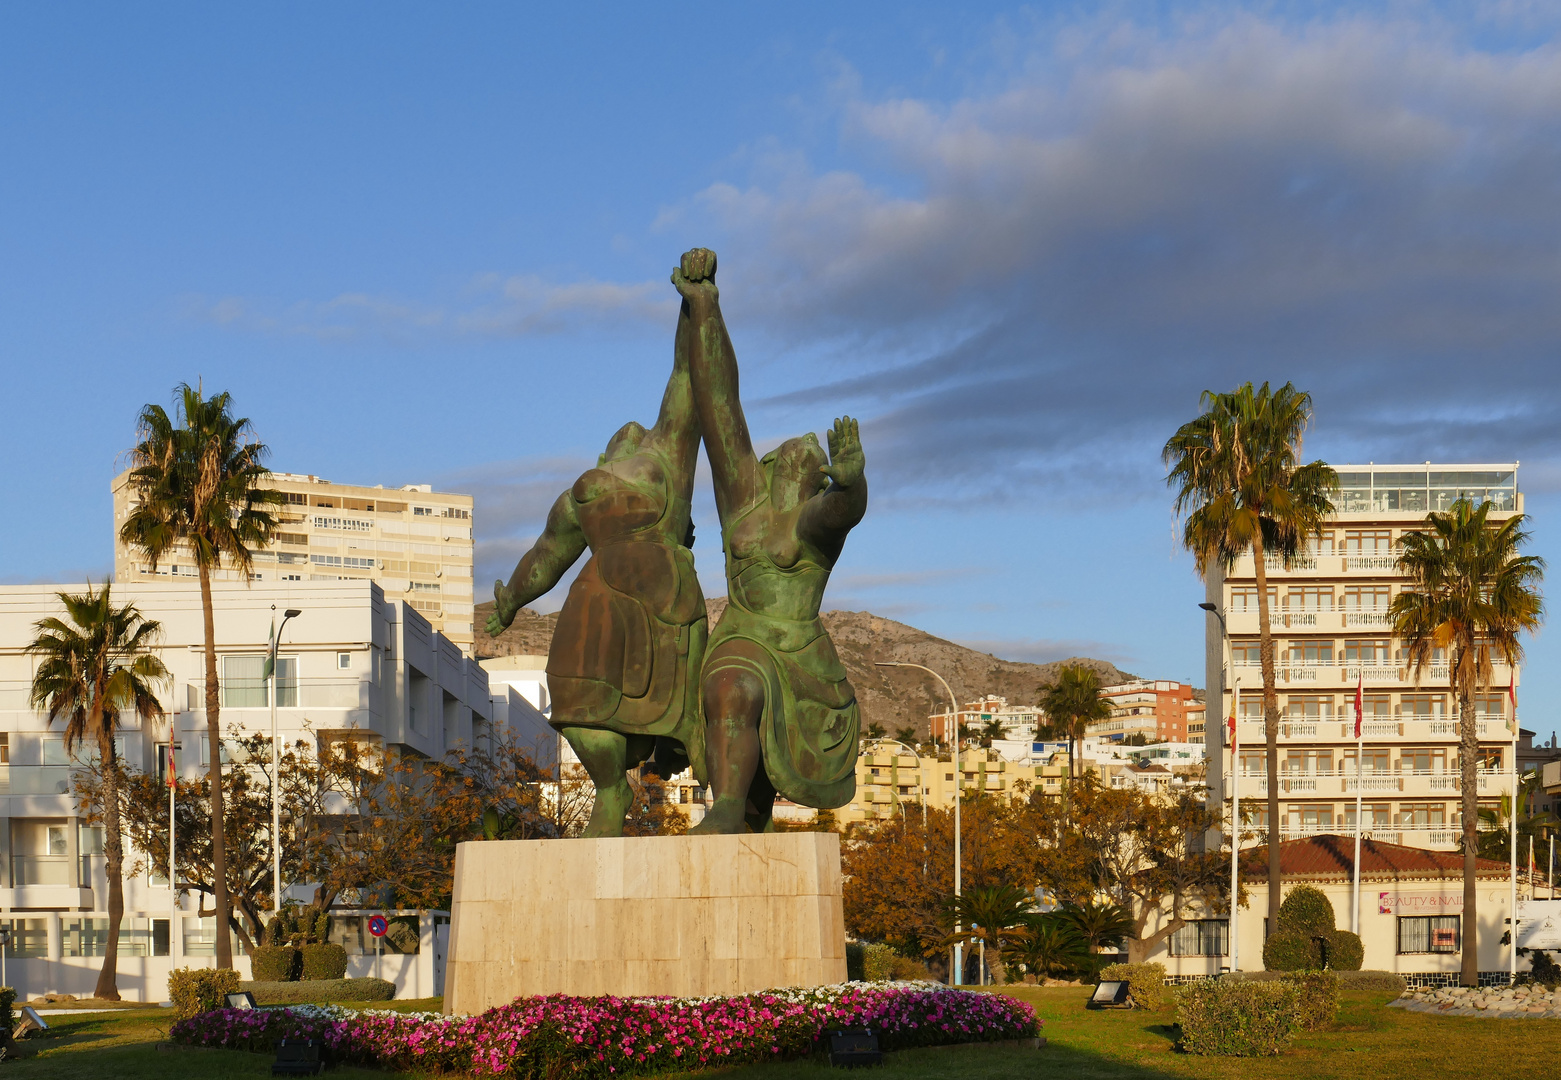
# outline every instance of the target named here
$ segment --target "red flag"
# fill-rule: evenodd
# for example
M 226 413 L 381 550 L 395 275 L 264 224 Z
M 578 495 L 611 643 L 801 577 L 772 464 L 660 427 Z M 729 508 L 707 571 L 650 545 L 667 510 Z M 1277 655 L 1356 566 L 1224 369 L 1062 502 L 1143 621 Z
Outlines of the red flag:
M 1363 676 L 1358 673 L 1358 678 L 1354 704 L 1356 714 L 1355 729 L 1355 738 L 1359 741 L 1362 737 L 1363 697 L 1362 686 Z
M 1518 734 L 1517 717 L 1516 718 L 1517 708 L 1515 694 L 1515 669 L 1513 673 L 1509 678 L 1509 699 L 1511 706 L 1511 716 L 1507 726 L 1515 738 Z
M 1235 745 L 1237 718 L 1237 713 L 1239 702 L 1239 682 L 1233 693 L 1231 714 L 1228 720 L 1229 741 L 1231 745 Z
M 167 773 L 166 786 L 172 789 L 177 787 L 176 770 L 175 745 L 171 740 L 168 747 L 168 759 L 167 763 L 168 767 Z

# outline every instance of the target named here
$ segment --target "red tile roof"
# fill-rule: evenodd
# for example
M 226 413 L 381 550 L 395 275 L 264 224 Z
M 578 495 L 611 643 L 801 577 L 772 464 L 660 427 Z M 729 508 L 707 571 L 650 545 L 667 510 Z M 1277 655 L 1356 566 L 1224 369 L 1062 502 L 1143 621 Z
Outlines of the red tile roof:
M 1455 851 L 1434 851 L 1362 838 L 1361 876 L 1363 881 L 1432 880 L 1462 880 L 1463 854 Z M 1350 881 L 1353 876 L 1354 837 L 1324 834 L 1285 842 L 1280 845 L 1281 873 L 1286 880 L 1313 881 Z M 1241 871 L 1246 882 L 1268 881 L 1267 848 L 1263 846 L 1243 852 Z M 1476 859 L 1477 878 L 1508 878 L 1509 863 L 1486 859 Z

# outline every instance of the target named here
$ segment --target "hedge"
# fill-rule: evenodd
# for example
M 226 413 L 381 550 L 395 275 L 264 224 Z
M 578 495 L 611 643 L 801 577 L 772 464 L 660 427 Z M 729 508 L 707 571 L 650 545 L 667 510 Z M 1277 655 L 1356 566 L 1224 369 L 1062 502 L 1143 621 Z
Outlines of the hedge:
M 258 946 L 251 951 L 251 969 L 255 980 L 265 982 L 277 982 L 297 980 L 301 966 L 301 954 L 297 948 L 285 946 Z
M 1109 964 L 1100 970 L 1099 981 L 1128 981 L 1131 1000 L 1135 1006 L 1150 1010 L 1158 1010 L 1166 1004 L 1169 997 L 1164 980 L 1166 973 L 1164 965 L 1158 963 L 1124 964 Z
M 302 960 L 301 965 L 301 979 L 306 980 L 339 980 L 344 979 L 347 961 L 346 948 L 337 944 L 306 944 L 301 947 Z
M 1277 1055 L 1290 1044 L 1299 1025 L 1300 991 L 1293 980 L 1241 981 L 1221 979 L 1189 984 L 1178 994 L 1179 1047 L 1185 1051 L 1197 1055 L 1258 1057 Z
M 1345 971 L 1333 971 L 1338 979 L 1341 991 L 1385 992 L 1400 996 L 1406 991 L 1407 985 L 1401 976 L 1391 972 L 1373 970 L 1367 971 Z M 1248 971 L 1225 974 L 1219 977 L 1223 980 L 1260 982 L 1291 979 L 1295 973 L 1286 971 Z
M 1340 981 L 1335 971 L 1297 971 L 1289 974 L 1289 980 L 1295 984 L 1298 990 L 1298 1021 L 1301 1027 L 1307 1030 L 1320 1030 L 1331 1026 L 1338 1017 Z
M 391 981 L 375 978 L 355 978 L 351 979 L 294 981 L 256 981 L 239 983 L 239 989 L 251 992 L 259 1005 L 281 1005 L 335 1002 L 386 1001 L 395 998 L 395 986 Z
M 183 968 L 170 971 L 168 982 L 170 998 L 176 1018 L 185 1019 L 214 1009 L 226 1007 L 226 994 L 238 992 L 240 988 L 237 972 L 231 969 L 215 968 Z

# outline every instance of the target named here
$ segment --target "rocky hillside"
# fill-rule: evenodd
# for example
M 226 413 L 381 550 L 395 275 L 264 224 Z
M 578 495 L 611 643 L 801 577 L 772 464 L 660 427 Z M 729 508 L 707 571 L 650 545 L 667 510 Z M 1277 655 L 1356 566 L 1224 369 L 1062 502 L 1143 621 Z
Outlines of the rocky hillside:
M 1044 664 L 1008 661 L 935 637 L 906 624 L 864 612 L 829 611 L 822 616 L 861 702 L 864 725 L 879 724 L 891 733 L 907 725 L 926 737 L 929 713 L 944 710 L 943 692 L 934 678 L 918 670 L 875 667 L 877 660 L 898 660 L 924 664 L 942 673 L 962 702 L 987 693 L 1002 695 L 1012 703 L 1033 703 L 1039 687 L 1052 683 L 1063 664 L 1079 663 L 1098 671 L 1104 684 L 1135 679 L 1108 662 L 1082 657 Z M 547 653 L 557 615 L 542 615 L 524 608 L 509 629 L 495 639 L 482 629 L 492 609 L 491 602 L 477 605 L 475 650 L 478 657 Z M 707 600 L 712 626 L 725 608 L 725 596 Z

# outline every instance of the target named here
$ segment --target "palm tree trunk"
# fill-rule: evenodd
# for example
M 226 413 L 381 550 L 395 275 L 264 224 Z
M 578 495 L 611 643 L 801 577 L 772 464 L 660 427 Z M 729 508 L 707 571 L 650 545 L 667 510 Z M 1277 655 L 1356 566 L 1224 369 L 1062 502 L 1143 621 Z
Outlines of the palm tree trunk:
M 1279 713 L 1276 688 L 1277 682 L 1275 647 L 1270 625 L 1266 570 L 1262 537 L 1260 531 L 1253 539 L 1252 547 L 1257 593 L 1266 752 L 1268 835 L 1268 925 L 1270 931 L 1277 926 L 1279 909 L 1282 901 L 1281 850 L 1282 835 L 1279 817 L 1278 748 Z M 1233 762 L 1233 769 L 1239 765 Z
M 124 914 L 124 901 L 122 871 L 122 826 L 120 810 L 117 765 L 111 732 L 104 732 L 100 724 L 99 747 L 99 762 L 105 765 L 104 789 L 105 865 L 108 893 L 108 929 L 104 960 L 94 994 L 97 999 L 118 1001 L 120 997 L 117 987 L 117 960 L 121 925 Z
M 1458 690 L 1460 714 L 1459 718 L 1463 865 L 1463 904 L 1460 983 L 1466 987 L 1475 987 L 1478 983 L 1476 862 L 1478 843 L 1478 773 L 1479 743 L 1471 686 L 1459 685 Z M 1457 680 L 1461 684 L 1471 681 L 1464 675 Z M 1453 669 L 1457 671 L 1464 665 L 1460 664 Z
M 215 644 L 214 612 L 208 566 L 199 564 L 199 576 L 203 609 L 205 668 L 205 703 L 210 754 L 209 777 L 211 814 L 216 968 L 233 968 L 231 943 L 228 932 L 230 908 L 226 868 L 225 835 L 225 812 L 223 795 L 220 724 L 220 695 Z

